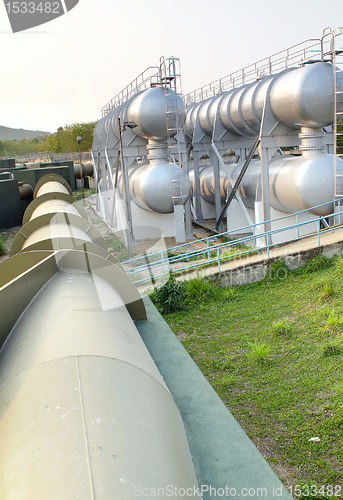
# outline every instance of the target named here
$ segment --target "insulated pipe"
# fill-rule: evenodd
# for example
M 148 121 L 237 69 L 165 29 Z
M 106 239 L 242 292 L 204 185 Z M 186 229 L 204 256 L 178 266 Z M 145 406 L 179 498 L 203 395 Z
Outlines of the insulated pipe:
M 174 401 L 130 318 L 126 289 L 131 297 L 138 291 L 109 255 L 104 259 L 105 250 L 93 243 L 85 242 L 82 251 L 74 248 L 50 252 L 39 250 L 39 239 L 33 252 L 26 248 L 0 264 L 0 313 L 6 320 L 16 308 L 17 319 L 11 318 L 13 327 L 0 353 L 0 471 L 1 475 L 0 496 L 5 500 L 12 498 L 14 492 L 17 499 L 33 500 L 52 497 L 112 500 L 116 498 L 131 500 L 146 488 L 150 489 L 185 488 L 190 498 L 197 498 L 197 482 L 181 417 Z M 143 317 L 140 297 L 131 316 Z M 39 216 L 32 218 L 21 230 L 25 236 L 28 224 L 41 220 Z M 40 205 L 52 209 L 50 199 Z M 4 333 L 4 320 L 0 326 L 0 334 Z M 40 291 L 35 296 L 38 279 Z M 8 303 L 13 306 L 3 314 Z

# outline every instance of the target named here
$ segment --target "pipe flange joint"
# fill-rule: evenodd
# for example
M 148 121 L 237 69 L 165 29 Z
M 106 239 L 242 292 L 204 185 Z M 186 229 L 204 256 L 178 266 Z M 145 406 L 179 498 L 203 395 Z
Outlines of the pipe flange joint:
M 148 160 L 159 159 L 167 160 L 168 158 L 168 153 L 154 152 L 151 153 L 147 155 Z
M 312 131 L 314 132 L 300 132 L 299 134 L 299 138 L 302 139 L 319 139 L 324 137 L 326 135 L 322 132 L 318 132 Z
M 166 149 L 168 148 L 168 144 L 167 143 L 155 142 L 149 141 L 147 147 L 147 149 L 151 150 L 156 149 Z
M 149 140 L 148 143 L 147 148 L 149 152 L 148 157 L 149 160 L 154 159 L 159 159 L 163 160 L 168 159 L 168 145 L 167 143 L 157 142 Z
M 320 151 L 325 149 L 325 146 L 321 144 L 315 144 L 311 145 L 300 145 L 299 148 L 300 151 Z

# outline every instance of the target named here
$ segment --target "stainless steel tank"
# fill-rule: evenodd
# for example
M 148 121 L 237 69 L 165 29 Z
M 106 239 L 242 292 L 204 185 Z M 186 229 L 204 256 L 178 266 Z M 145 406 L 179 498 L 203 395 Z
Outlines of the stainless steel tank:
M 184 103 L 180 96 L 175 96 L 174 91 L 165 88 L 161 86 L 157 86 L 143 91 L 139 92 L 134 96 L 115 108 L 98 122 L 95 128 L 95 139 L 98 144 L 106 143 L 106 137 L 110 133 L 109 126 L 116 137 L 119 137 L 118 120 L 119 117 L 122 125 L 129 122 L 133 122 L 138 126 L 132 129 L 133 133 L 142 138 L 163 141 L 167 139 L 167 109 L 175 109 L 175 103 L 177 103 L 177 119 L 179 127 L 183 127 L 186 115 Z M 176 114 L 174 111 L 169 118 L 176 119 Z M 169 131 L 171 136 L 175 135 L 177 131 Z
M 199 176 L 200 182 L 200 193 L 202 198 L 207 202 L 214 205 L 215 203 L 215 189 L 214 168 L 211 164 L 200 168 Z M 220 166 L 220 189 L 221 203 L 224 204 L 226 199 L 226 195 L 228 191 L 229 187 L 229 180 L 228 175 L 226 169 Z M 189 176 L 191 184 L 191 195 L 194 196 L 195 189 L 194 168 L 189 169 Z
M 149 162 L 144 165 L 139 165 L 129 169 L 129 188 L 132 200 L 141 208 L 163 214 L 173 213 L 175 203 L 185 205 L 190 195 L 190 183 L 186 173 L 176 162 L 168 163 L 168 146 L 165 142 L 168 136 L 173 137 L 177 132 L 177 128 L 181 129 L 184 125 L 186 115 L 183 100 L 172 91 L 161 86 L 156 86 L 139 93 L 113 110 L 96 125 L 93 150 L 98 148 L 102 149 L 112 147 L 107 138 L 112 134 L 117 138 L 119 137 L 118 118 L 122 124 L 131 122 L 136 125 L 132 130 L 135 135 L 148 141 L 147 148 Z M 123 197 L 124 191 L 121 176 L 119 174 L 119 188 Z
M 269 186 L 271 207 L 282 212 L 292 213 L 330 202 L 335 199 L 334 162 L 333 155 L 319 154 L 311 157 L 293 157 L 289 155 L 281 156 L 270 161 L 269 168 L 270 182 Z M 261 165 L 259 160 L 252 160 L 238 190 L 247 208 L 253 208 L 256 200 L 256 191 L 260 178 Z M 334 208 L 333 204 L 312 210 L 314 214 L 323 216 L 332 213 Z M 227 168 L 235 182 L 243 165 L 242 163 Z M 337 172 L 343 176 L 343 160 L 337 157 Z
M 167 90 L 161 86 L 157 86 L 149 89 L 139 94 L 133 98 L 128 107 L 123 108 L 121 112 L 124 122 L 127 115 L 127 121 L 134 121 L 138 126 L 138 130 L 132 129 L 136 134 L 148 139 L 163 141 L 167 139 L 167 110 L 176 110 L 176 100 L 178 113 L 173 112 L 169 117 L 173 121 L 177 119 L 179 127 L 182 128 L 185 121 L 185 106 L 181 97 L 175 95 L 175 93 L 169 89 Z M 176 130 L 168 132 L 172 136 L 176 134 Z
M 319 62 L 296 68 L 291 68 L 276 75 L 266 77 L 261 80 L 224 93 L 193 105 L 187 109 L 185 131 L 188 138 L 192 137 L 197 118 L 203 131 L 208 135 L 212 135 L 215 115 L 218 107 L 220 119 L 224 127 L 231 133 L 238 136 L 256 136 L 259 132 L 265 100 L 268 94 L 272 111 L 276 119 L 291 129 L 298 129 L 302 126 L 318 128 L 330 125 L 333 121 L 333 98 L 334 94 L 333 67 L 330 63 Z M 343 91 L 343 76 L 341 71 L 338 75 L 338 90 Z M 343 110 L 343 98 L 341 97 L 339 107 Z
M 282 212 L 291 213 L 311 208 L 315 206 L 331 202 L 335 197 L 335 179 L 334 156 L 322 153 L 324 148 L 322 141 L 323 134 L 322 129 L 314 129 L 307 127 L 302 127 L 300 135 L 301 141 L 300 149 L 303 154 L 299 157 L 288 155 L 281 155 L 274 158 L 269 162 L 269 176 L 270 202 L 272 207 Z M 257 193 L 260 182 L 261 167 L 260 160 L 252 160 L 243 178 L 238 191 L 246 207 L 253 209 L 257 197 Z M 213 165 L 206 165 L 200 169 L 199 175 L 200 179 L 200 195 L 208 203 L 215 205 L 215 186 Z M 234 164 L 226 162 L 224 167 L 220 166 L 220 186 L 221 202 L 223 205 L 230 189 L 229 176 L 235 183 L 245 162 Z M 333 212 L 333 204 L 310 211 L 317 215 L 327 215 Z M 343 175 L 343 159 L 336 158 L 337 175 Z M 189 170 L 192 184 L 192 195 L 194 195 L 195 184 L 194 179 L 194 168 Z
M 186 172 L 175 163 L 168 163 L 161 160 L 156 160 L 150 164 L 140 168 L 130 187 L 133 200 L 139 207 L 143 208 L 147 207 L 154 212 L 163 213 L 172 213 L 174 209 L 173 200 L 173 196 L 177 198 L 176 204 L 180 204 L 185 205 L 189 198 L 190 194 L 190 182 Z M 173 183 L 176 190 L 173 189 Z
M 190 196 L 190 181 L 184 169 L 180 168 L 177 163 L 170 163 L 163 159 L 154 159 L 142 165 L 135 165 L 129 169 L 129 186 L 131 198 L 137 206 L 145 210 L 152 211 L 163 214 L 172 213 L 174 209 L 174 203 L 185 205 Z M 118 181 L 118 185 L 123 198 L 124 192 L 122 176 L 120 173 Z M 173 203 L 173 196 L 177 198 Z
M 195 119 L 193 122 L 193 115 L 195 118 L 197 114 L 197 110 L 198 110 L 200 106 L 200 103 L 193 103 L 188 107 L 186 111 L 186 115 L 184 127 L 184 130 L 186 138 L 191 142 L 193 138 L 193 134 L 195 126 Z

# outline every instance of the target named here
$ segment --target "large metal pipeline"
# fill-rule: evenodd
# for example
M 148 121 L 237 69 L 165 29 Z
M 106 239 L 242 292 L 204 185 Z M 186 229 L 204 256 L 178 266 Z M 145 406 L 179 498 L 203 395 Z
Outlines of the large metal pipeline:
M 190 195 L 190 186 L 187 174 L 178 164 L 169 162 L 168 145 L 166 141 L 168 136 L 173 137 L 177 132 L 176 124 L 182 129 L 185 119 L 185 106 L 180 96 L 175 96 L 174 92 L 161 86 L 157 86 L 140 92 L 122 104 L 115 108 L 97 123 L 94 136 L 93 151 L 106 151 L 113 148 L 113 142 L 119 142 L 119 118 L 121 125 L 129 124 L 133 134 L 147 142 L 147 155 L 148 161 L 143 165 L 134 165 L 134 174 L 129 181 L 129 188 L 132 199 L 136 205 L 143 209 L 160 213 L 172 213 L 175 204 L 185 205 Z M 168 131 L 168 121 L 174 125 Z M 173 110 L 167 112 L 168 107 Z M 123 192 L 123 185 L 119 187 Z
M 94 167 L 92 162 L 87 162 L 85 163 L 74 163 L 74 175 L 76 179 L 80 179 L 81 177 L 81 172 L 84 179 L 87 176 L 93 176 Z
M 207 135 L 212 136 L 213 129 L 217 113 L 223 127 L 236 137 L 255 136 L 259 133 L 265 100 L 268 99 L 274 116 L 279 122 L 292 129 L 298 129 L 302 126 L 316 128 L 331 125 L 333 120 L 334 84 L 332 63 L 319 62 L 296 68 L 291 68 L 273 76 L 268 76 L 254 82 L 210 98 L 198 103 L 193 104 L 187 108 L 184 130 L 188 139 L 192 140 L 197 118 L 202 129 Z M 343 91 L 343 73 L 337 73 L 338 91 Z M 339 94 L 339 110 L 343 111 L 343 94 Z
M 12 244 L 11 257 L 0 265 L 0 309 L 1 315 L 0 340 L 3 345 L 0 355 L 0 497 L 4 500 L 13 498 L 27 500 L 43 498 L 135 499 L 135 492 L 143 489 L 175 487 L 196 490 L 197 482 L 181 417 L 175 403 L 147 350 L 132 320 L 146 318 L 144 306 L 138 292 L 116 260 L 106 250 L 102 237 L 87 220 L 82 204 L 73 202 L 67 184 L 57 175 L 41 179 L 35 191 L 36 197 L 25 213 L 25 223 Z

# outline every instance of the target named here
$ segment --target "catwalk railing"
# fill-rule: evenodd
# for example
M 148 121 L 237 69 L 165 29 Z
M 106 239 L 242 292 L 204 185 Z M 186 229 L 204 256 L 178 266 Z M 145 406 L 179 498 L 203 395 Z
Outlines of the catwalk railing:
M 336 28 L 338 29 L 328 31 L 324 30 L 322 38 L 316 39 L 309 39 L 258 61 L 257 62 L 193 91 L 184 96 L 184 100 L 187 106 L 194 102 L 198 102 L 210 97 L 221 94 L 222 92 L 237 88 L 267 76 L 278 73 L 288 68 L 303 64 L 311 60 L 326 60 L 330 56 L 331 40 L 330 34 L 336 38 L 342 43 L 343 28 Z

